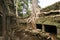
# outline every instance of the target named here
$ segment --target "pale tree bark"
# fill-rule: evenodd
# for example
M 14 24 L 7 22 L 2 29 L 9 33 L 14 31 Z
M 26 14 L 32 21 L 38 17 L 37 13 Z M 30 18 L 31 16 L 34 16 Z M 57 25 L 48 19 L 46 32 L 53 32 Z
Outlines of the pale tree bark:
M 31 24 L 32 24 L 33 29 L 36 29 L 36 22 L 38 15 L 40 12 L 41 11 L 36 9 L 38 9 L 38 3 L 36 1 L 38 0 L 32 0 L 32 11 L 30 19 Z
M 16 19 L 17 27 L 19 27 L 18 15 L 18 4 L 19 0 L 14 1 L 17 3 L 15 3 L 16 9 Z

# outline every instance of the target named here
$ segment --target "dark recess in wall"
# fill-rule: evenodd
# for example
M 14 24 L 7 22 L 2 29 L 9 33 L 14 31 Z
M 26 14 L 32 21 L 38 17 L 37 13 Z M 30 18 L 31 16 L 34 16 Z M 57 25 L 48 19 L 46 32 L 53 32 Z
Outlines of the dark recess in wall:
M 57 27 L 52 25 L 45 25 L 45 31 L 53 34 L 57 35 Z
M 42 25 L 40 24 L 36 24 L 36 28 L 38 29 L 42 29 Z

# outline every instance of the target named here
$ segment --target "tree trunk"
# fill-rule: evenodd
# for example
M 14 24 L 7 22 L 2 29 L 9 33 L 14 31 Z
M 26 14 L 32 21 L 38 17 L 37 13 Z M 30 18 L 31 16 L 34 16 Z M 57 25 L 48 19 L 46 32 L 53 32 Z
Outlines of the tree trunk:
M 2 15 L 3 21 L 3 36 L 4 36 L 3 40 L 7 40 L 7 36 L 6 29 L 6 15 L 7 11 L 5 10 L 7 10 L 3 0 L 2 1 L 2 5 L 3 11 L 2 9 L 3 13 L 3 17 Z

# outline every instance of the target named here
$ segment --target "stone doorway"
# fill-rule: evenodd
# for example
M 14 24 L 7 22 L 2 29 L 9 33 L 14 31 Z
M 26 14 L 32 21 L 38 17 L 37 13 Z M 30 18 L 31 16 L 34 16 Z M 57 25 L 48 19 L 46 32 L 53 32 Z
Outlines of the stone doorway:
M 45 25 L 45 31 L 51 33 L 55 35 L 57 35 L 57 27 L 52 25 Z
M 36 24 L 36 28 L 38 29 L 42 29 L 42 25 L 40 24 Z

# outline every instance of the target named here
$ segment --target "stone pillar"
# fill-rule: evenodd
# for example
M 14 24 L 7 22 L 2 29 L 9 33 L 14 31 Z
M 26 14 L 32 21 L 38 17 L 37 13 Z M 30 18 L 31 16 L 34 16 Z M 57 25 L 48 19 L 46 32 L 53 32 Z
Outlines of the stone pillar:
M 42 26 L 42 32 L 45 32 L 45 27 L 43 23 Z

